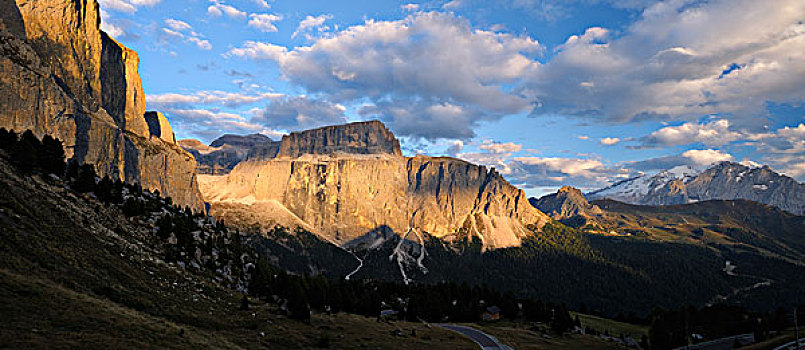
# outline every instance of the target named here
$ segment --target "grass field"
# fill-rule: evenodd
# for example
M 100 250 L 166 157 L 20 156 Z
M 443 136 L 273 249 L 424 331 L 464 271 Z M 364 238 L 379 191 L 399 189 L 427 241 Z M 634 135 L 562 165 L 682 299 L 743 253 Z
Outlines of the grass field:
M 574 319 L 577 315 L 581 323 L 582 327 L 587 328 L 587 327 L 592 328 L 601 333 L 607 332 L 613 336 L 618 336 L 622 334 L 626 336 L 630 336 L 639 341 L 642 336 L 644 335 L 648 336 L 648 326 L 620 322 L 596 316 L 572 312 L 571 315 Z

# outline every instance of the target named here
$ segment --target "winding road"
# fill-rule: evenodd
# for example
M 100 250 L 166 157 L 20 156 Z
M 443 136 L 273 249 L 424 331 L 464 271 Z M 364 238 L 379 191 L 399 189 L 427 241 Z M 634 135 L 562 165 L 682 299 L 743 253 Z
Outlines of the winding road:
M 437 324 L 439 327 L 459 333 L 469 338 L 478 344 L 483 349 L 511 349 L 511 347 L 501 343 L 494 337 L 474 328 L 466 326 L 462 326 L 451 324 L 445 324 Z

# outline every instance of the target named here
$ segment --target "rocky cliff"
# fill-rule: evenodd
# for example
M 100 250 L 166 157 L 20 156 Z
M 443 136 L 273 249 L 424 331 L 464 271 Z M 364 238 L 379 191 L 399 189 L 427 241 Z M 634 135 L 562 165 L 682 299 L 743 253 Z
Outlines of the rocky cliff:
M 750 167 L 732 162 L 720 162 L 701 172 L 690 169 L 675 168 L 652 176 L 644 176 L 624 181 L 604 189 L 588 194 L 588 198 L 595 199 L 608 198 L 631 204 L 646 205 L 669 205 L 690 203 L 709 200 L 729 200 L 742 199 L 754 201 L 774 206 L 794 214 L 801 215 L 805 214 L 805 185 L 791 178 L 777 173 L 768 167 Z
M 518 245 L 522 237 L 528 234 L 527 224 L 541 227 L 550 219 L 529 204 L 524 192 L 512 186 L 496 171 L 453 158 L 401 157 L 397 139 L 380 122 L 368 122 L 293 134 L 283 141 L 282 154 L 294 154 L 298 150 L 328 153 L 324 154 L 305 153 L 297 157 L 281 156 L 268 160 L 250 160 L 240 163 L 227 176 L 200 176 L 201 188 L 206 200 L 212 203 L 211 212 L 230 223 L 265 228 L 278 224 L 305 227 L 327 239 L 343 245 L 363 243 L 391 232 L 402 235 L 413 232 L 410 237 L 427 233 L 447 239 L 470 236 L 478 236 L 487 247 L 505 247 Z M 376 145 L 367 150 L 357 146 L 361 141 Z M 326 140 L 314 140 L 324 136 Z
M 248 158 L 267 159 L 273 159 L 277 154 L 279 147 L 279 142 L 274 141 L 262 134 L 240 135 L 236 135 L 226 134 L 213 141 L 210 145 L 205 145 L 199 141 L 192 139 L 180 140 L 179 143 L 185 150 L 193 155 L 197 162 L 197 170 L 199 174 L 223 175 L 229 173 L 235 165 Z
M 528 199 L 532 205 L 552 218 L 556 220 L 563 220 L 579 216 L 586 217 L 591 217 L 602 214 L 602 210 L 597 206 L 589 203 L 580 190 L 569 186 L 564 186 L 555 193 L 544 196 L 538 199 L 534 198 Z
M 47 133 L 64 141 L 68 157 L 80 162 L 94 164 L 99 173 L 130 182 L 138 182 L 145 188 L 155 190 L 173 198 L 176 203 L 200 210 L 203 206 L 195 175 L 195 160 L 175 143 L 166 120 L 156 118 L 160 134 L 154 134 L 145 117 L 145 102 L 138 71 L 139 58 L 135 52 L 121 45 L 100 30 L 100 11 L 96 0 L 59 1 L 55 0 L 5 0 L 0 3 L 0 119 L 0 127 L 22 131 L 30 128 L 39 138 Z
M 331 126 L 300 132 L 295 132 L 282 138 L 277 157 L 298 157 L 304 154 L 331 154 L 338 153 L 361 154 L 388 154 L 401 156 L 400 143 L 394 136 L 380 121 L 375 121 L 359 122 L 343 125 Z

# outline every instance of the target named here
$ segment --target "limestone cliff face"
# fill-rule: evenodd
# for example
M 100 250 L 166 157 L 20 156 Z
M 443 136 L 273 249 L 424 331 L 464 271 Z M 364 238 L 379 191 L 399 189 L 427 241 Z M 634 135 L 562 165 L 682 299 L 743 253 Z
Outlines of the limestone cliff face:
M 0 2 L 0 110 L 0 127 L 22 131 L 30 128 L 38 137 L 49 134 L 63 141 L 68 157 L 83 163 L 94 164 L 99 173 L 130 182 L 138 182 L 145 188 L 155 190 L 172 197 L 176 203 L 200 210 L 203 206 L 195 176 L 193 158 L 173 142 L 152 136 L 144 117 L 145 103 L 137 68 L 139 60 L 134 52 L 124 47 L 100 31 L 99 7 L 96 0 L 59 1 L 55 0 L 5 0 Z
M 365 235 L 378 231 L 391 231 L 402 235 L 412 229 L 448 239 L 464 235 L 479 236 L 487 247 L 505 247 L 518 245 L 522 237 L 528 234 L 527 225 L 543 226 L 549 219 L 538 210 L 530 206 L 524 193 L 507 182 L 497 172 L 453 158 L 407 157 L 391 154 L 340 154 L 331 155 L 305 155 L 296 158 L 282 157 L 267 161 L 248 161 L 239 163 L 228 176 L 200 176 L 200 184 L 206 200 L 212 203 L 212 213 L 231 223 L 264 226 L 276 224 L 304 226 L 326 238 L 343 245 L 354 244 L 363 240 Z
M 529 200 L 532 205 L 556 220 L 564 220 L 578 216 L 587 217 L 592 217 L 602 214 L 602 210 L 597 206 L 589 203 L 580 190 L 569 186 L 564 186 L 555 193 L 544 196 L 538 199 L 533 198 Z
M 226 134 L 213 141 L 210 145 L 204 145 L 200 141 L 191 139 L 180 140 L 179 145 L 194 156 L 197 162 L 197 170 L 199 174 L 223 175 L 229 173 L 235 165 L 248 158 L 265 159 L 272 159 L 276 156 L 279 146 L 279 142 L 274 141 L 262 134 L 238 135 Z
M 282 138 L 277 157 L 298 157 L 304 154 L 330 154 L 339 153 L 362 154 L 384 154 L 401 155 L 399 142 L 389 130 L 380 121 L 366 121 L 334 126 L 330 126 L 301 132 L 295 132 Z

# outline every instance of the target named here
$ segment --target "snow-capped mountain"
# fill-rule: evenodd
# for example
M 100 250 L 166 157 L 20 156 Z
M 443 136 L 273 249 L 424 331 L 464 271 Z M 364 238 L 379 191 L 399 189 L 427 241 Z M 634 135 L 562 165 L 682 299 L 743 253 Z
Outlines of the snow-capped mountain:
M 755 201 L 774 206 L 798 215 L 805 213 L 805 185 L 789 177 L 776 173 L 767 166 L 757 167 L 748 166 L 732 162 L 720 162 L 700 172 L 690 167 L 678 167 L 661 172 L 655 175 L 645 175 L 625 180 L 603 189 L 588 193 L 587 197 L 591 200 L 607 198 L 632 204 L 645 205 L 665 205 L 682 204 L 707 200 L 726 200 L 743 199 Z
M 673 181 L 678 180 L 684 183 L 690 181 L 700 174 L 701 171 L 688 166 L 678 166 L 670 169 L 665 170 L 653 175 L 644 175 L 624 180 L 616 183 L 606 188 L 591 192 L 585 195 L 589 200 L 593 200 L 607 198 L 631 204 L 650 204 L 645 202 L 645 199 L 652 194 L 655 193 Z M 679 203 L 663 203 L 666 204 L 681 204 Z

